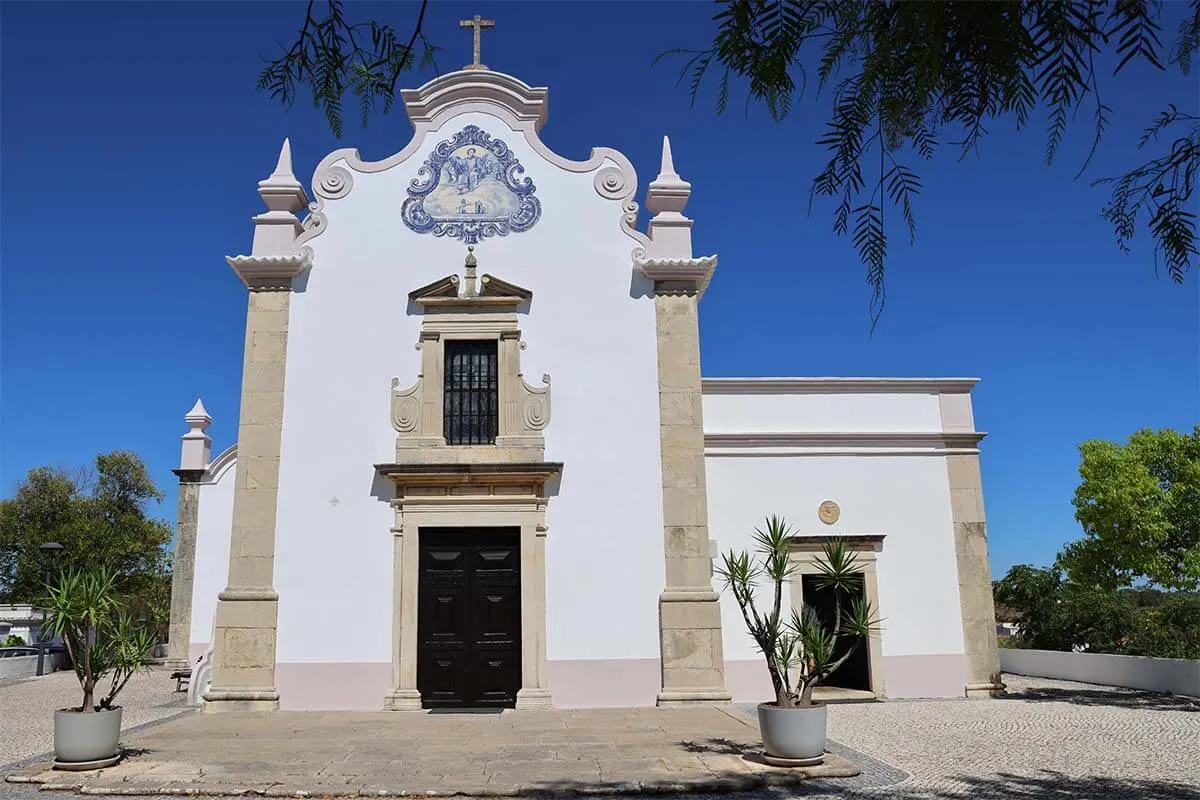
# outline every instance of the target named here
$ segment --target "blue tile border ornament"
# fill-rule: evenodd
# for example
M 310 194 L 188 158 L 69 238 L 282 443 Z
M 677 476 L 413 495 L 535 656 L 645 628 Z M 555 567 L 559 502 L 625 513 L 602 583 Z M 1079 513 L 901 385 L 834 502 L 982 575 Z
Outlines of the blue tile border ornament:
M 474 245 L 484 238 L 529 230 L 540 219 L 541 207 L 532 178 L 524 175 L 524 168 L 507 144 L 474 125 L 467 125 L 450 139 L 439 142 L 411 181 L 402 208 L 402 218 L 405 225 L 415 232 L 456 239 Z

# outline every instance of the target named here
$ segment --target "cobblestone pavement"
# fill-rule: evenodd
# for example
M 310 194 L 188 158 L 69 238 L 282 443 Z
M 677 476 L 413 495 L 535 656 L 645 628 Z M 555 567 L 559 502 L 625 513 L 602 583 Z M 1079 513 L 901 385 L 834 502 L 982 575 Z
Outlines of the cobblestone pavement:
M 50 751 L 53 746 L 53 712 L 58 709 L 80 705 L 81 691 L 73 671 L 60 671 L 42 677 L 0 682 L 0 773 L 4 766 Z M 184 710 L 186 692 L 174 693 L 175 681 L 169 680 L 168 673 L 157 670 L 148 674 L 140 673 L 133 676 L 117 699 L 123 707 L 122 718 L 123 726 L 127 728 L 172 716 Z
M 744 800 L 783 800 L 787 798 L 884 798 L 888 800 L 937 800 L 941 798 L 1023 798 L 1027 800 L 1200 800 L 1200 702 L 1143 692 L 1007 675 L 1008 697 L 995 700 L 898 701 L 839 705 L 830 708 L 830 749 L 851 759 L 863 770 L 859 777 L 834 780 L 813 780 L 799 788 L 761 790 L 737 795 Z M 3 800 L 47 800 L 27 785 L 0 785 Z

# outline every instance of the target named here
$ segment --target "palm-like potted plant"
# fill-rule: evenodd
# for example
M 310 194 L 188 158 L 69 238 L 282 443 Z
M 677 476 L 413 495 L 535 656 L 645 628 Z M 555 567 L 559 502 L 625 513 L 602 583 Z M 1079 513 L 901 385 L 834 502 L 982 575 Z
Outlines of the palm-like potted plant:
M 121 602 L 115 576 L 106 570 L 87 572 L 71 570 L 63 573 L 56 584 L 48 586 L 47 625 L 52 634 L 61 636 L 82 690 L 82 701 L 79 707 L 57 710 L 54 721 L 55 767 L 63 769 L 92 769 L 113 764 L 120 758 L 119 741 L 122 711 L 114 702 L 135 672 L 148 668 L 157 640 L 155 632 L 136 622 Z
M 760 728 L 767 762 L 787 766 L 809 766 L 823 762 L 826 739 L 826 707 L 812 698 L 815 687 L 848 659 L 859 645 L 879 632 L 879 621 L 859 590 L 863 581 L 857 557 L 839 538 L 824 543 L 823 554 L 815 560 L 817 587 L 835 592 L 833 624 L 825 625 L 814 608 L 806 603 L 800 612 L 794 608 L 786 618 L 781 609 L 784 584 L 797 570 L 789 555 L 791 530 L 783 518 L 772 515 L 754 533 L 755 553 L 728 551 L 715 571 L 736 600 L 750 634 L 764 656 L 775 694 L 775 701 L 758 704 Z M 757 587 L 765 581 L 772 597 L 768 612 L 762 614 L 756 604 Z M 839 642 L 850 642 L 839 654 Z

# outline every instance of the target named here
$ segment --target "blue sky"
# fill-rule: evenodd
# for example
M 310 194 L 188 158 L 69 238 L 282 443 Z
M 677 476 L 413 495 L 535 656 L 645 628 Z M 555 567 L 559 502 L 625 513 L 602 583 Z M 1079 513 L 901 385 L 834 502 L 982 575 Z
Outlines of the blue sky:
M 720 267 L 701 308 L 705 375 L 977 376 L 976 425 L 987 432 L 982 459 L 994 574 L 1017 562 L 1048 563 L 1063 543 L 1081 535 L 1070 503 L 1077 480 L 1078 442 L 1095 437 L 1122 440 L 1139 426 L 1190 428 L 1200 416 L 1200 276 L 1179 287 L 1156 273 L 1147 240 L 1123 256 L 1098 212 L 1106 194 L 1087 179 L 1125 170 L 1142 127 L 1170 101 L 1197 112 L 1197 79 L 1137 69 L 1106 88 L 1114 119 L 1087 177 L 1073 180 L 1090 142 L 1090 110 L 1081 114 L 1056 165 L 1043 166 L 1044 126 L 1016 133 L 1011 122 L 996 123 L 979 156 L 959 161 L 951 150 L 923 165 L 916 247 L 893 231 L 886 314 L 869 337 L 869 289 L 849 241 L 832 234 L 829 206 L 806 213 L 809 181 L 826 159 L 818 145 L 827 102 L 803 102 L 782 125 L 736 99 L 727 115 L 715 116 L 711 91 L 693 110 L 674 63 L 650 65 L 664 48 L 701 46 L 712 34 L 709 3 L 479 3 L 434 3 L 425 22 L 444 72 L 470 61 L 470 35 L 455 23 L 476 13 L 497 19 L 498 28 L 484 33 L 484 62 L 533 84 L 550 86 L 550 116 L 542 137 L 559 153 L 578 160 L 599 144 L 619 148 L 637 165 L 642 188 L 656 173 L 662 133 L 671 135 L 677 170 L 692 183 L 696 250 L 721 254 Z M 168 498 L 156 512 L 172 520 L 181 418 L 199 395 L 212 415 L 216 451 L 235 439 L 246 293 L 223 257 L 249 251 L 258 180 L 270 173 L 283 138 L 289 136 L 302 182 L 327 151 L 350 144 L 372 161 L 403 148 L 412 133 L 401 108 L 361 129 L 352 114 L 340 143 L 306 101 L 287 111 L 253 87 L 263 59 L 303 21 L 303 3 L 6 3 L 0 4 L 0 490 L 5 496 L 32 465 L 86 465 L 96 453 L 123 447 L 142 454 Z M 350 18 L 378 17 L 408 31 L 416 5 L 350 6 Z M 414 87 L 433 73 L 402 81 Z

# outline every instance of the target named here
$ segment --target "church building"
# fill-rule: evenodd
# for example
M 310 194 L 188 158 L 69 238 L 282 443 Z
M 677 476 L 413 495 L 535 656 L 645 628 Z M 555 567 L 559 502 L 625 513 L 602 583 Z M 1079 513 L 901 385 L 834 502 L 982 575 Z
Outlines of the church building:
M 796 571 L 787 602 L 820 605 L 811 562 L 829 536 L 844 537 L 859 555 L 865 594 L 883 619 L 883 630 L 828 682 L 866 698 L 986 697 L 1000 686 L 995 627 L 971 378 L 703 378 L 699 314 L 718 256 L 693 251 L 686 162 L 675 163 L 668 140 L 643 192 L 634 165 L 617 150 L 599 146 L 580 162 L 555 154 L 541 141 L 549 92 L 478 63 L 401 93 L 414 135 L 404 148 L 380 161 L 364 161 L 354 148 L 334 150 L 318 164 L 308 193 L 293 173 L 288 141 L 258 191 L 267 210 L 255 217 L 250 253 L 226 259 L 248 291 L 237 443 L 213 457 L 207 411 L 197 401 L 183 437 L 169 651 L 173 664 L 193 668 L 193 690 L 205 711 L 295 709 L 573 708 L 714 703 L 771 699 L 770 680 L 735 604 L 712 575 L 717 553 L 748 548 L 767 514 L 783 515 L 793 525 Z M 642 197 L 650 216 L 645 231 L 636 226 Z M 232 420 L 219 420 L 215 429 L 233 438 Z

